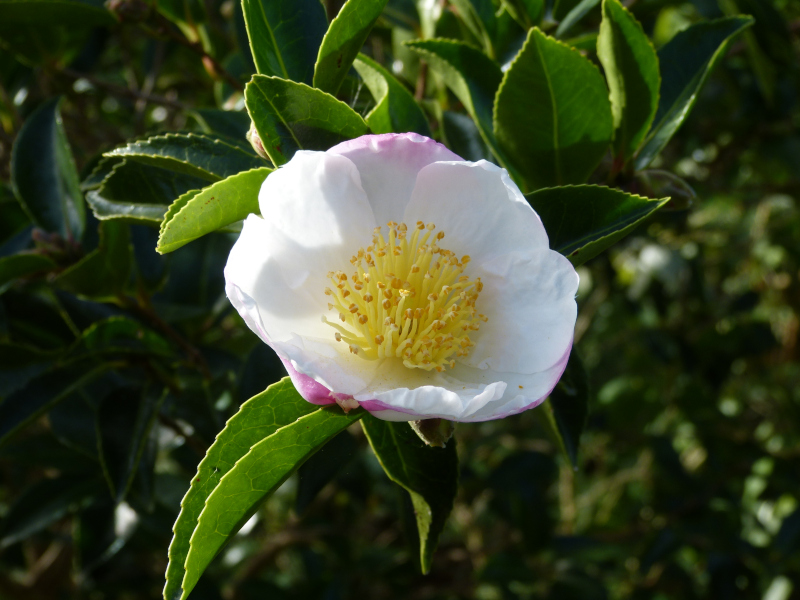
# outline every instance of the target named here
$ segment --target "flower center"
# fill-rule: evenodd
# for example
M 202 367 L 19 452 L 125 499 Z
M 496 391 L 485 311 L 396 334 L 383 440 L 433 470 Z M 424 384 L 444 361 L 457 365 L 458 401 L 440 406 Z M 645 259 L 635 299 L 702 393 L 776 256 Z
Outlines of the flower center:
M 471 258 L 465 255 L 459 260 L 454 253 L 437 245 L 445 236 L 441 231 L 434 235 L 435 224 L 426 225 L 419 221 L 409 238 L 406 224 L 388 223 L 388 239 L 384 237 L 381 227 L 375 228 L 372 245 L 360 249 L 350 262 L 357 269 L 350 278 L 342 271 L 327 273 L 334 287 L 325 289 L 325 294 L 332 298 L 328 305 L 329 310 L 337 310 L 343 325 L 332 322 L 323 316 L 323 321 L 335 329 L 335 338 L 348 344 L 351 352 L 371 360 L 393 357 L 401 358 L 406 367 L 442 371 L 446 366 L 455 367 L 455 357 L 467 355 L 472 344 L 468 332 L 478 330 L 480 322 L 488 319 L 476 311 L 475 304 L 483 285 L 478 277 L 473 281 L 463 273 Z

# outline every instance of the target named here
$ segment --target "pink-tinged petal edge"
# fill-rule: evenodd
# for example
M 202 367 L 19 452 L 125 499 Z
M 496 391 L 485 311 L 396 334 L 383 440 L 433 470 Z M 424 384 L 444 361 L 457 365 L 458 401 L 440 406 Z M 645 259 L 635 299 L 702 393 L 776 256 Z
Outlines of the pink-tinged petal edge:
M 293 367 L 290 361 L 282 357 L 280 357 L 297 391 L 304 399 L 313 404 L 318 405 L 326 405 L 335 403 L 335 399 L 330 390 L 310 377 L 300 373 Z
M 442 144 L 432 139 L 413 132 L 402 133 L 370 134 L 342 142 L 327 150 L 328 153 L 339 154 L 346 156 L 351 153 L 366 149 L 378 150 L 381 146 L 381 151 L 385 150 L 384 146 L 391 146 L 408 141 L 421 144 L 433 151 L 443 153 L 442 157 L 437 160 L 458 161 L 465 161 Z
M 484 420 L 495 420 L 515 415 L 536 407 L 543 403 L 547 399 L 558 384 L 566 368 L 571 351 L 574 343 L 571 341 L 562 357 L 556 365 L 558 368 L 558 376 L 549 391 L 538 399 L 518 409 L 494 415 Z
M 333 393 L 327 388 L 310 377 L 295 370 L 290 361 L 280 357 L 299 394 L 309 402 L 316 405 L 327 405 L 335 403 L 337 397 L 341 400 L 353 397 Z M 492 415 L 479 421 L 495 420 L 515 415 L 536 407 L 543 403 L 550 395 L 560 380 L 566 368 L 573 345 L 571 341 L 564 354 L 554 366 L 558 368 L 558 376 L 550 389 L 546 394 L 522 407 L 506 412 Z M 431 418 L 430 416 L 420 415 L 406 408 L 394 407 L 376 399 L 359 401 L 360 406 L 372 414 L 387 411 L 415 416 L 420 419 Z M 463 422 L 478 422 L 467 419 Z

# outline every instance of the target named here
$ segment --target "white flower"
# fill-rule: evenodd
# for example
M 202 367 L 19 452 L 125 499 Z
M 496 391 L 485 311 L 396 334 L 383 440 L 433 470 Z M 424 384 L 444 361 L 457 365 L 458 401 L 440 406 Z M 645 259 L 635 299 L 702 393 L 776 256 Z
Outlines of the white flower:
M 483 421 L 515 414 L 542 403 L 562 375 L 570 353 L 577 310 L 575 298 L 579 278 L 567 259 L 550 249 L 543 225 L 505 170 L 485 161 L 466 162 L 435 141 L 415 134 L 387 134 L 357 138 L 324 152 L 301 151 L 264 181 L 259 197 L 262 217 L 249 215 L 225 267 L 226 293 L 249 327 L 281 357 L 298 391 L 311 403 L 326 404 L 336 401 L 348 408 L 360 405 L 379 418 L 397 422 L 440 417 L 455 421 Z

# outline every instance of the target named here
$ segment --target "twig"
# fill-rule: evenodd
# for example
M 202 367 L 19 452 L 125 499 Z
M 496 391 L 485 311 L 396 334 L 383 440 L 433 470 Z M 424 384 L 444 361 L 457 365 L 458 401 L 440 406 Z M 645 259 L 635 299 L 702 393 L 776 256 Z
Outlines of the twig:
M 190 107 L 180 102 L 161 96 L 141 92 L 98 79 L 91 75 L 78 72 L 68 67 L 60 68 L 58 72 L 74 79 L 84 79 L 96 87 L 104 89 L 115 95 L 136 100 L 142 100 L 146 102 L 167 106 L 180 110 L 190 110 Z

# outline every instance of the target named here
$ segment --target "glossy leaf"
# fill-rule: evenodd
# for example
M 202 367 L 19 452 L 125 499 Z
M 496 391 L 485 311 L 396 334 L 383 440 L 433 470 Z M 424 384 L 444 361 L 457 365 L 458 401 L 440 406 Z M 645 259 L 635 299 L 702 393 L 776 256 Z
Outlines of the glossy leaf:
M 661 74 L 660 101 L 653 125 L 636 159 L 636 170 L 645 169 L 663 149 L 691 111 L 701 89 L 714 66 L 723 54 L 728 42 L 735 36 L 753 23 L 750 17 L 730 17 L 696 24 L 677 34 L 658 52 Z
M 576 50 L 544 34 L 535 27 L 530 32 L 525 45 L 506 73 L 497 94 L 494 116 L 495 133 L 499 142 L 531 187 L 535 188 L 584 182 L 595 169 L 606 152 L 612 137 L 612 122 L 606 87 L 597 68 Z
M 186 573 L 183 580 L 184 598 L 191 591 L 210 562 L 227 542 L 254 513 L 258 506 L 310 457 L 331 439 L 364 416 L 365 411 L 357 409 L 345 414 L 337 405 L 319 408 L 308 414 L 299 416 L 253 446 L 222 478 L 208 497 L 191 538 L 189 552 L 185 562 Z
M 316 58 L 327 28 L 327 20 L 324 9 L 318 0 L 293 0 L 289 2 L 281 0 L 243 0 L 242 5 L 251 50 L 258 73 L 265 75 L 278 77 L 308 84 L 312 83 Z
M 615 154 L 624 161 L 628 160 L 638 149 L 653 121 L 659 102 L 658 98 L 660 85 L 659 62 L 655 49 L 636 19 L 618 0 L 603 0 L 602 10 L 603 14 L 597 45 L 597 55 L 604 68 L 610 91 L 610 97 L 615 130 Z
M 313 83 L 314 87 L 334 95 L 337 93 L 356 57 L 361 50 L 371 29 L 385 7 L 387 0 L 347 0 L 331 23 L 323 39 L 315 65 Z
M 265 162 L 252 152 L 218 138 L 191 133 L 189 134 L 170 134 L 155 136 L 142 140 L 132 142 L 104 154 L 107 157 L 124 157 L 129 160 L 204 179 L 215 182 L 240 172 L 264 166 Z
M 259 190 L 272 169 L 263 167 L 234 175 L 212 185 L 199 192 L 190 192 L 179 198 L 169 210 L 162 223 L 157 247 L 157 251 L 163 254 L 173 251 L 202 236 L 244 219 L 251 213 L 259 213 Z
M 106 222 L 101 225 L 99 246 L 80 261 L 59 274 L 55 281 L 56 286 L 81 296 L 100 300 L 113 298 L 123 292 L 130 273 L 131 263 L 130 234 L 126 225 L 118 222 Z
M 548 234 L 551 248 L 566 256 L 576 266 L 596 256 L 627 235 L 645 219 L 668 202 L 668 198 L 656 200 L 629 194 L 613 188 L 588 185 L 542 189 L 526 196 L 528 200 L 541 219 Z
M 451 40 L 435 39 L 409 42 L 407 46 L 421 55 L 442 77 L 445 83 L 462 103 L 475 122 L 484 140 L 501 164 L 511 173 L 515 180 L 519 180 L 517 172 L 507 159 L 505 152 L 499 146 L 493 130 L 492 115 L 495 95 L 503 77 L 501 70 L 490 58 L 478 50 L 464 43 Z
M 207 185 L 206 179 L 158 168 L 125 159 L 122 163 L 114 164 L 111 172 L 97 189 L 91 190 L 86 194 L 86 199 L 98 220 L 121 219 L 127 222 L 156 224 L 161 222 L 170 204 L 176 199 L 188 191 L 201 189 Z
M 354 61 L 354 67 L 361 77 L 375 100 L 376 106 L 366 115 L 365 120 L 373 134 L 413 132 L 429 137 L 431 133 L 427 118 L 413 96 L 404 85 L 399 82 L 388 70 L 365 55 L 361 55 Z
M 0 402 L 0 444 L 6 443 L 10 437 L 26 425 L 43 414 L 57 403 L 115 366 L 113 362 L 100 365 L 87 361 L 82 361 L 77 363 L 61 366 L 49 371 L 7 397 Z
M 264 148 L 274 165 L 279 166 L 286 163 L 298 149 L 325 150 L 342 141 L 364 135 L 368 129 L 363 119 L 345 103 L 322 91 L 303 84 L 272 77 L 256 75 L 247 86 L 245 92 L 245 102 Z
M 80 239 L 85 223 L 85 208 L 74 161 L 64 130 L 59 109 L 60 99 L 56 98 L 45 102 L 26 120 L 14 143 L 11 159 L 11 182 L 15 194 L 35 223 L 46 231 L 58 233 L 66 238 Z
M 425 445 L 406 422 L 387 422 L 367 414 L 362 421 L 362 426 L 372 448 L 388 477 L 407 491 L 410 495 L 416 517 L 420 545 L 419 552 L 422 573 L 429 572 L 433 554 L 447 518 L 452 510 L 458 484 L 458 462 L 455 438 L 450 439 L 445 448 L 437 448 Z
M 289 378 L 286 377 L 244 403 L 219 434 L 199 465 L 196 476 L 192 479 L 191 486 L 181 503 L 181 511 L 173 528 L 174 535 L 169 548 L 169 560 L 164 591 L 164 600 L 176 600 L 182 597 L 182 583 L 185 572 L 184 565 L 190 546 L 190 540 L 206 501 L 221 479 L 254 445 L 275 433 L 278 429 L 294 422 L 299 418 L 318 410 L 317 406 L 307 402 L 298 394 Z
M 0 295 L 18 278 L 33 275 L 52 269 L 57 265 L 49 258 L 40 254 L 28 253 L 20 253 L 9 256 L 0 258 Z
M 588 414 L 589 394 L 588 378 L 583 364 L 573 348 L 565 371 L 556 387 L 552 392 L 546 404 L 546 409 L 555 433 L 563 450 L 573 465 L 577 467 L 577 459 L 580 437 L 585 426 Z

